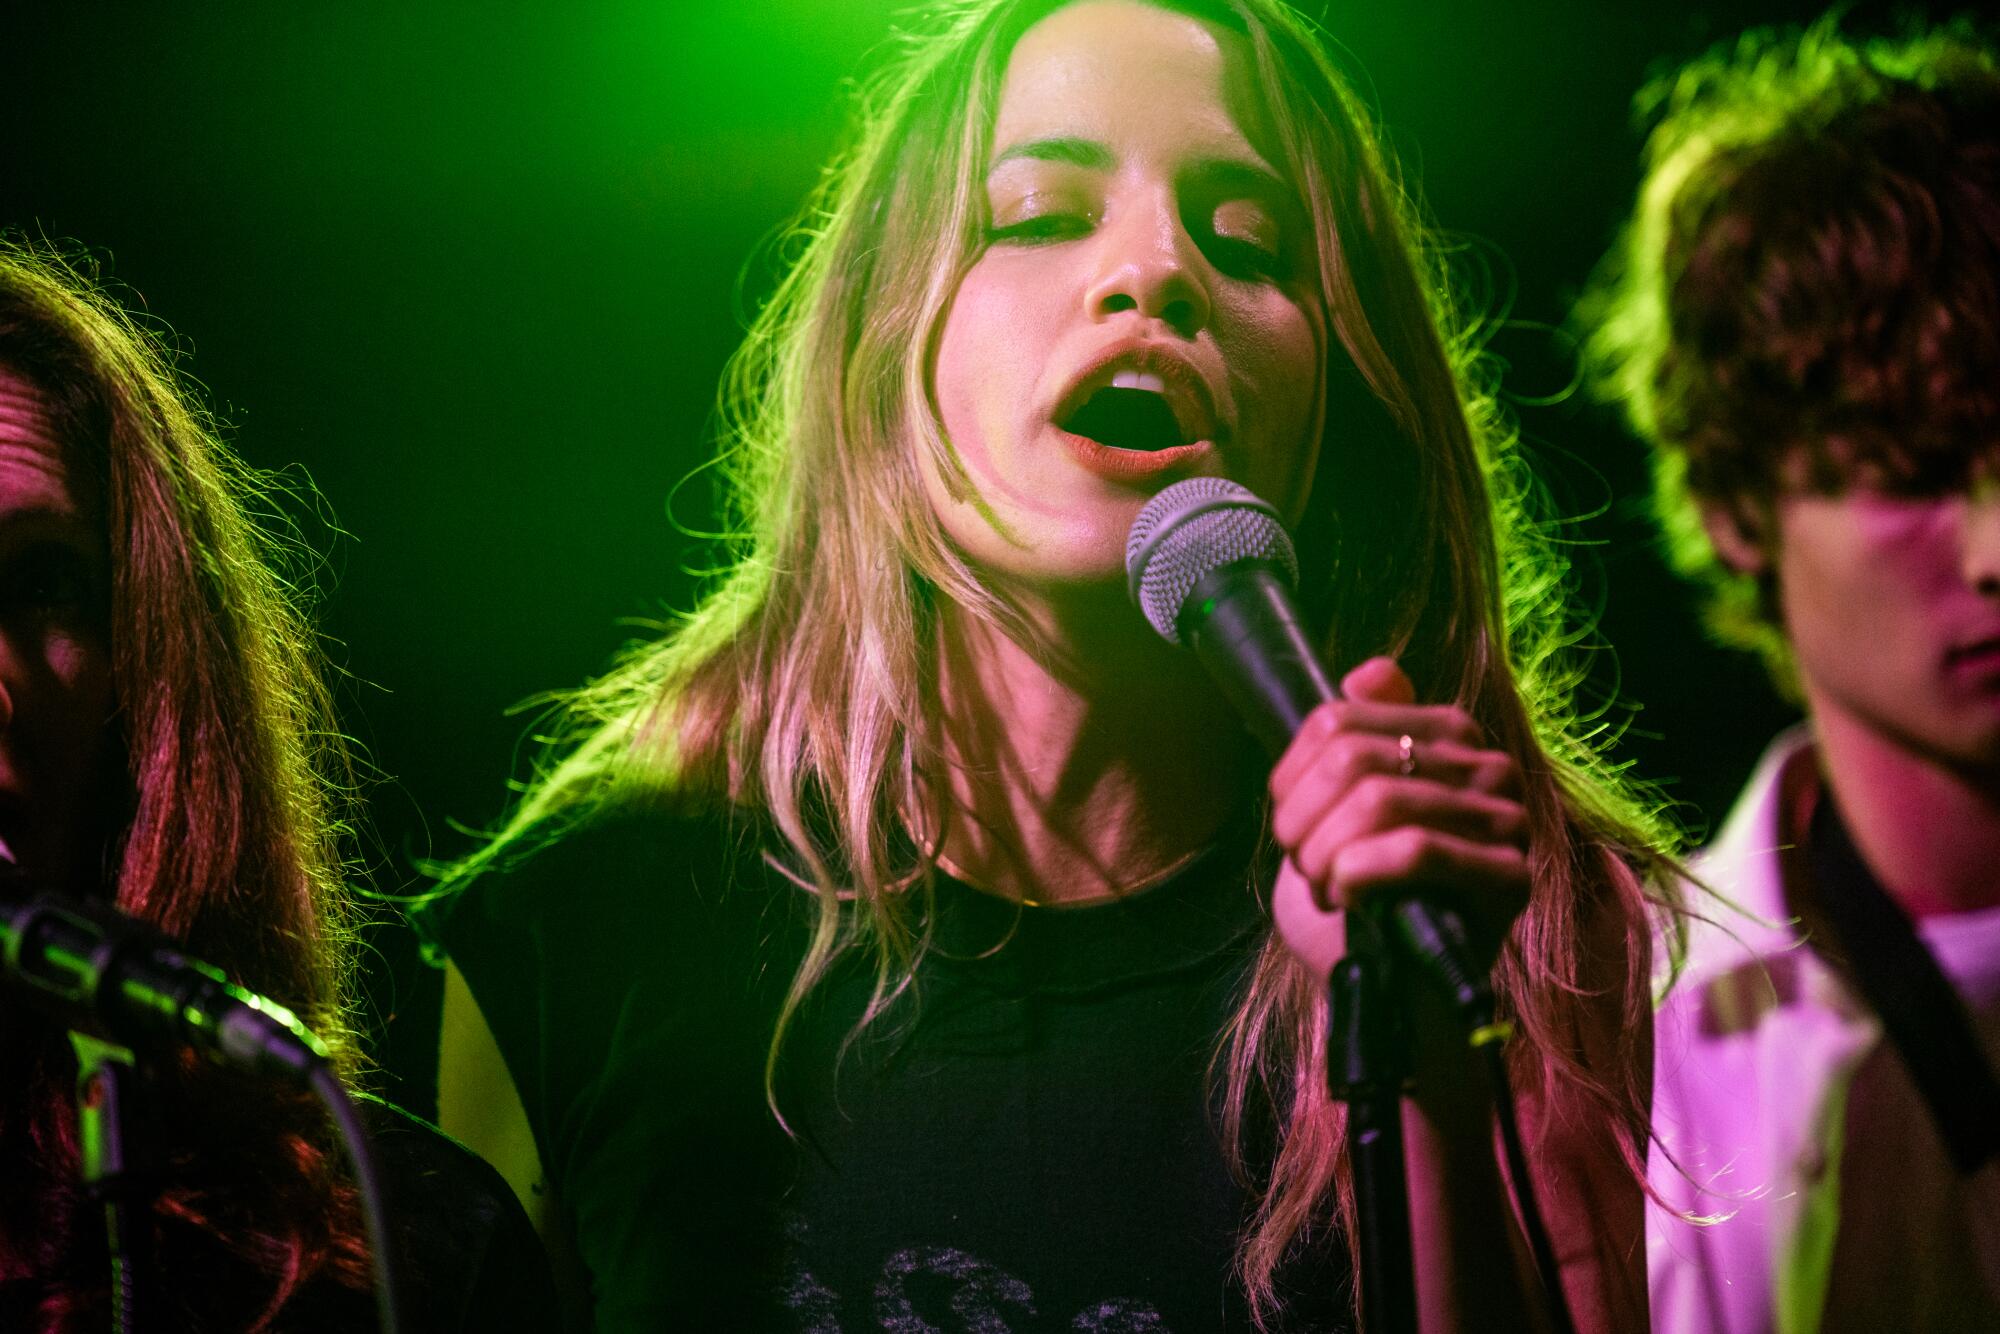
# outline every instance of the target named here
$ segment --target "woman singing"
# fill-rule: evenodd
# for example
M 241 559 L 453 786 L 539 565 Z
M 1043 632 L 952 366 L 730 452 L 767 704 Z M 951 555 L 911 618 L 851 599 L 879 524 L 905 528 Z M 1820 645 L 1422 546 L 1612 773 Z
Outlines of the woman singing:
M 1416 221 L 1357 105 L 1303 21 L 1273 0 L 994 2 L 946 7 L 863 92 L 855 139 L 804 222 L 802 250 L 727 376 L 723 459 L 737 510 L 735 561 L 687 620 L 571 701 L 569 734 L 496 840 L 469 859 L 423 920 L 449 964 L 440 1094 L 443 1123 L 501 1166 L 570 1270 L 579 1320 L 606 1331 L 674 1328 L 1195 1330 L 1352 1328 L 1351 1201 L 1340 1111 L 1326 1094 L 1324 977 L 1342 948 L 1340 908 L 1421 877 L 1503 938 L 1493 976 L 1515 1028 L 1512 1068 L 1569 1298 L 1584 1329 L 1643 1330 L 1642 1205 L 1653 830 L 1572 731 L 1552 653 L 1562 617 L 1549 564 L 1521 511 L 1520 482 Z M 1304 607 L 1347 698 L 1316 713 L 1274 772 L 1193 658 L 1161 641 L 1126 601 L 1123 544 L 1135 514 L 1163 486 L 1199 474 L 1232 478 L 1279 507 L 1298 537 Z M 1424 1329 L 1529 1327 L 1535 1299 L 1492 1144 L 1490 1099 L 1445 1016 L 1417 1005 L 1407 1133 Z

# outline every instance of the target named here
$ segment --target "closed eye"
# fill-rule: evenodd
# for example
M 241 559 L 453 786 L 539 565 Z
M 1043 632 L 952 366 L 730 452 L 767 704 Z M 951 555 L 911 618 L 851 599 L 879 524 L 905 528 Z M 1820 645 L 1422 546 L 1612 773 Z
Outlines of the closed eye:
M 97 562 L 84 552 L 65 542 L 39 541 L 17 551 L 0 571 L 0 613 L 16 616 L 25 614 L 56 621 L 95 620 L 103 611 L 106 595 Z
M 1093 224 L 1090 218 L 1082 214 L 1052 212 L 989 228 L 987 235 L 990 242 L 1036 243 L 1072 239 L 1088 234 Z
M 1218 270 L 1230 276 L 1245 280 L 1258 278 L 1280 281 L 1291 276 L 1291 264 L 1285 255 L 1254 242 L 1228 235 L 1210 233 L 1200 244 Z

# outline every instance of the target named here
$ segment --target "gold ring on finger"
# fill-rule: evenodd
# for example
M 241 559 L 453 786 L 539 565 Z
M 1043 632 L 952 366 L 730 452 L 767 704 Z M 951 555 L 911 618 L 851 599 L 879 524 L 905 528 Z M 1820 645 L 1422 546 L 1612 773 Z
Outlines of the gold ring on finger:
M 1417 772 L 1418 764 L 1415 739 L 1408 733 L 1399 736 L 1397 743 L 1400 758 L 1399 763 L 1399 771 L 1402 776 L 1412 776 Z

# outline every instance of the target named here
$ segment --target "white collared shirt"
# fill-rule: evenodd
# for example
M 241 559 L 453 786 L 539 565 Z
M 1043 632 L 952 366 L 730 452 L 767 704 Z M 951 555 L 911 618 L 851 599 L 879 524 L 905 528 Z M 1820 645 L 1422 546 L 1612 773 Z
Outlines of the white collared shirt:
M 1718 838 L 1696 863 L 1696 874 L 1741 912 L 1696 891 L 1694 904 L 1713 921 L 1692 923 L 1686 967 L 1656 1015 L 1653 1145 L 1648 1178 L 1674 1211 L 1727 1218 L 1711 1226 L 1694 1226 L 1649 1201 L 1647 1243 L 1653 1327 L 1657 1334 L 1813 1334 L 1821 1325 L 1840 1214 L 1838 1173 L 1849 1082 L 1881 1037 L 1880 1024 L 1834 970 L 1804 944 L 1787 914 L 1780 872 L 1780 777 L 1788 764 L 1812 763 L 1810 734 L 1802 727 L 1781 735 L 1768 749 Z M 1993 1009 L 2000 996 L 2000 908 L 1925 919 L 1918 932 L 1975 1012 Z

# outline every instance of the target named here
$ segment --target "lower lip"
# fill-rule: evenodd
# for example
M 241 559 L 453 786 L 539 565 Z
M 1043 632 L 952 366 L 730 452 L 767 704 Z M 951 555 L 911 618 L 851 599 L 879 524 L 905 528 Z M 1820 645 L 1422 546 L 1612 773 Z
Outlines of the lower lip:
M 1953 653 L 1949 662 L 1949 669 L 1956 675 L 1986 683 L 2000 684 L 2000 644 Z
M 1142 481 L 1178 471 L 1185 471 L 1211 451 L 1211 442 L 1202 441 L 1152 452 L 1117 449 L 1106 446 L 1093 439 L 1058 429 L 1058 433 L 1081 464 L 1089 471 L 1114 481 Z

